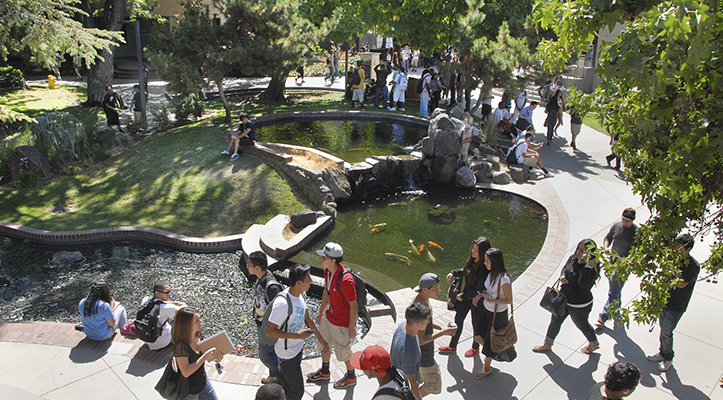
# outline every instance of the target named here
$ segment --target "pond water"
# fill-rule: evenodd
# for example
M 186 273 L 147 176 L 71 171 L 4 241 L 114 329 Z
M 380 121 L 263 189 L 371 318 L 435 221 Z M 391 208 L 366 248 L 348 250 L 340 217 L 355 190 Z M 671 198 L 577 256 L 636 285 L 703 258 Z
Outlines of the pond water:
M 102 244 L 75 246 L 45 246 L 0 237 L 0 275 L 10 279 L 10 283 L 0 285 L 0 322 L 35 321 L 79 322 L 78 302 L 87 295 L 93 281 L 106 281 L 111 287 L 112 296 L 126 308 L 129 319 L 134 319 L 142 297 L 151 294 L 153 284 L 158 281 L 167 282 L 172 288 L 171 299 L 183 302 L 199 310 L 203 322 L 202 335 L 209 336 L 223 329 L 227 331 L 235 344 L 242 346 L 248 355 L 254 356 L 257 349 L 255 322 L 251 319 L 252 285 L 239 268 L 240 255 L 231 253 L 209 254 L 187 253 L 137 242 L 113 242 Z M 54 253 L 60 251 L 80 251 L 87 259 L 79 265 L 66 267 L 54 266 L 50 262 Z M 305 357 L 318 356 L 314 338 L 309 338 L 305 347 Z M 318 311 L 320 300 L 308 297 L 310 311 L 314 316 Z
M 264 142 L 273 142 L 310 147 L 321 150 L 352 163 L 360 162 L 373 155 L 388 155 L 401 154 L 401 148 L 413 145 L 427 135 L 427 128 L 416 124 L 386 121 L 316 120 L 297 119 L 276 121 L 268 125 L 259 124 L 257 131 L 257 140 Z
M 344 265 L 358 271 L 361 276 L 383 291 L 416 286 L 421 275 L 426 272 L 435 272 L 443 281 L 441 298 L 445 298 L 448 286 L 444 278 L 450 270 L 463 267 L 467 259 L 472 242 L 479 236 L 489 237 L 493 247 L 502 249 L 508 269 L 513 278 L 519 276 L 533 261 L 541 249 L 545 239 L 548 223 L 545 209 L 535 202 L 519 196 L 492 190 L 481 191 L 456 189 L 448 186 L 431 186 L 422 191 L 401 192 L 358 203 L 340 206 L 333 230 L 315 243 L 310 249 L 295 256 L 292 261 L 314 264 L 319 262 L 314 250 L 322 248 L 328 240 L 341 244 L 345 252 Z M 447 206 L 456 213 L 454 220 L 448 223 L 442 223 L 428 216 L 428 210 L 433 209 L 438 205 Z M 420 255 L 412 254 L 411 238 L 416 246 L 425 245 Z M 407 257 L 408 263 L 386 253 Z M 443 250 L 429 243 L 438 244 Z

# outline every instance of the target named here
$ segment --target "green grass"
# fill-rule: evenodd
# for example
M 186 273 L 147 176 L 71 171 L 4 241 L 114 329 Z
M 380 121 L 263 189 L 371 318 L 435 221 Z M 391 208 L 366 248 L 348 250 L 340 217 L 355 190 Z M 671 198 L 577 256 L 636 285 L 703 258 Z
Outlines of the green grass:
M 42 229 L 55 230 L 74 230 L 134 225 L 154 227 L 192 236 L 219 236 L 242 233 L 253 223 L 264 223 L 277 214 L 300 211 L 306 207 L 294 194 L 289 186 L 274 169 L 251 157 L 244 156 L 232 163 L 217 154 L 223 147 L 228 126 L 212 126 L 198 124 L 177 129 L 162 136 L 144 141 L 81 173 L 39 188 L 20 190 L 0 189 L 0 201 L 3 205 L 0 215 L 0 219 Z M 74 212 L 57 215 L 48 212 L 60 205 L 76 208 Z
M 610 135 L 603 127 L 597 113 L 590 112 L 583 120 L 584 124 L 606 135 Z

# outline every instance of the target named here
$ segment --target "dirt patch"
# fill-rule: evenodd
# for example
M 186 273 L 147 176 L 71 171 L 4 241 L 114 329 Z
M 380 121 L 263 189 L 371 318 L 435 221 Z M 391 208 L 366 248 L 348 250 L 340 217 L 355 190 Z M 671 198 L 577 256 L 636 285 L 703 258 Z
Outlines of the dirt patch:
M 291 224 L 287 224 L 284 228 L 282 232 L 282 236 L 283 236 L 285 240 L 289 241 L 293 239 L 297 234 L 291 229 Z
M 266 144 L 265 146 L 282 153 L 288 154 L 292 156 L 292 161 L 296 164 L 311 170 L 315 168 L 337 167 L 337 163 L 315 153 L 301 149 L 297 149 Z

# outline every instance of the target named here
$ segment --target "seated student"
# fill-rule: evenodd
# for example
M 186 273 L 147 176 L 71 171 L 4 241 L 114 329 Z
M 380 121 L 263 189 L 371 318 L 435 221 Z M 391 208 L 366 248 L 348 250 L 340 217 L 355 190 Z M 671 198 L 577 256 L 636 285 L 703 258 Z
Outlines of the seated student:
M 170 285 L 158 282 L 154 286 L 153 291 L 154 293 L 152 298 L 149 296 L 144 297 L 141 302 L 141 309 L 149 301 L 160 301 L 160 308 L 157 326 L 162 329 L 161 335 L 157 338 L 155 342 L 147 343 L 150 350 L 159 350 L 169 345 L 172 337 L 171 330 L 172 330 L 170 320 L 174 318 L 179 308 L 187 306 L 184 303 L 176 301 L 170 301 L 171 292 Z
M 533 111 L 538 107 L 538 102 L 532 101 L 529 105 L 524 107 L 520 112 L 518 119 L 515 125 L 519 130 L 523 131 L 528 128 L 532 126 L 532 119 Z
M 530 142 L 532 138 L 532 132 L 526 131 L 524 141 L 516 145 L 515 152 L 515 158 L 518 164 L 529 166 L 536 166 L 542 170 L 546 177 L 551 177 L 555 176 L 547 171 L 541 161 L 539 153 L 536 151 L 531 149 Z
M 123 306 L 115 302 L 111 295 L 108 284 L 96 282 L 91 287 L 88 297 L 81 300 L 78 308 L 82 318 L 83 330 L 88 338 L 99 341 L 110 339 L 115 334 L 115 330 L 127 323 L 127 318 L 126 311 Z
M 232 147 L 234 149 L 234 153 L 230 156 L 230 161 L 233 161 L 239 158 L 239 154 L 244 152 L 242 148 L 239 153 L 239 146 L 253 146 L 256 140 L 254 123 L 250 121 L 247 113 L 241 111 L 239 117 L 242 122 L 234 128 L 232 129 L 231 138 L 227 149 L 219 154 L 224 155 L 228 155 Z
M 510 121 L 511 116 L 510 115 L 509 110 L 511 106 L 504 102 L 498 102 L 498 108 L 494 111 L 495 123 L 513 138 L 517 135 L 517 130 L 514 126 Z

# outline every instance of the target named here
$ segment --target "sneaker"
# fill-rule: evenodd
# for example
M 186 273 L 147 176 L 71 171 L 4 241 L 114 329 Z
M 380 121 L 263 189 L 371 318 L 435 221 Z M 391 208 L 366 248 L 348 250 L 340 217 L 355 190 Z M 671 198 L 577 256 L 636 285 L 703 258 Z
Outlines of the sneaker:
M 352 378 L 349 378 L 347 373 L 342 378 L 334 383 L 333 387 L 337 389 L 341 389 L 348 388 L 352 386 L 356 385 L 357 381 L 356 377 Z
M 595 329 L 603 329 L 604 327 L 605 322 L 602 318 L 598 318 L 598 319 L 595 324 Z
M 311 373 L 307 374 L 307 379 L 312 382 L 327 381 L 331 380 L 330 379 L 330 373 L 326 373 L 326 374 L 322 373 L 321 369 Z
M 392 107 L 387 109 L 390 111 L 396 111 L 396 108 Z
M 545 177 L 550 178 L 554 177 L 555 175 L 549 172 L 546 172 L 544 175 Z
M 77 324 L 76 324 L 74 328 L 75 330 L 80 332 L 84 332 L 84 326 L 82 322 Z
M 657 353 L 652 355 L 647 355 L 646 358 L 648 361 L 655 362 L 660 362 L 664 361 L 663 357 L 659 354 L 661 353 Z
M 479 348 L 475 349 L 471 348 L 464 353 L 465 357 L 472 357 L 477 354 L 479 353 Z
M 401 108 L 398 110 L 402 111 L 405 111 L 405 108 Z
M 668 371 L 671 367 L 673 363 L 672 364 L 672 360 L 663 360 L 658 363 L 658 370 L 662 372 Z
M 279 378 L 268 376 L 270 377 L 264 377 L 261 379 L 261 383 L 263 384 L 276 383 L 278 379 Z
M 239 158 L 239 155 L 235 153 L 232 156 L 231 154 L 230 161 L 233 161 Z
M 456 353 L 457 349 L 456 348 L 452 348 L 448 346 L 443 346 L 439 348 L 439 353 L 441 354 L 445 354 Z
M 222 155 L 228 155 L 231 154 L 227 151 L 223 151 L 219 154 Z

